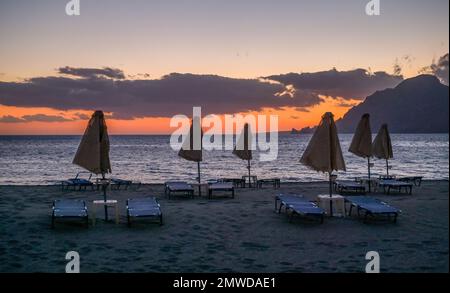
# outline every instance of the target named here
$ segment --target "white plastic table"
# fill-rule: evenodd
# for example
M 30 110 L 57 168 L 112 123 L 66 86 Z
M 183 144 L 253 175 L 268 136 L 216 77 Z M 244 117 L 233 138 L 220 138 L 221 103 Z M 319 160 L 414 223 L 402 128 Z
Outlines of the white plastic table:
M 96 218 L 96 212 L 97 206 L 101 206 L 114 207 L 115 209 L 115 220 L 116 224 L 119 224 L 119 216 L 118 201 L 116 200 L 107 200 L 106 202 L 103 200 L 95 200 L 93 201 L 92 216 L 92 222 L 93 226 L 95 226 Z
M 339 195 L 332 195 L 331 199 L 329 194 L 321 194 L 323 195 L 318 195 L 317 200 L 318 198 L 318 206 L 322 208 L 326 213 L 328 215 L 330 215 L 330 201 L 332 201 L 332 205 L 333 209 L 332 215 L 336 217 L 345 217 L 345 199 L 343 196 Z

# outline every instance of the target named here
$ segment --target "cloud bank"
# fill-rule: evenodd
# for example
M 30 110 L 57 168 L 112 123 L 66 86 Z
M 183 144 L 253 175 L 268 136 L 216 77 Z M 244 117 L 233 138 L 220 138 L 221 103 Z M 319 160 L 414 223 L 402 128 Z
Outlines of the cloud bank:
M 395 86 L 401 81 L 402 77 L 390 75 L 384 72 L 369 74 L 364 68 L 350 71 L 341 71 L 333 70 L 314 73 L 275 75 L 259 79 L 240 79 L 220 76 L 172 73 L 159 79 L 128 79 L 122 70 L 111 68 L 83 68 L 63 67 L 58 69 L 59 76 L 37 77 L 20 82 L 0 82 L 0 103 L 7 106 L 30 107 L 47 107 L 59 110 L 100 110 L 113 113 L 113 119 L 131 119 L 147 117 L 170 117 L 177 114 L 192 115 L 192 106 L 201 106 L 204 114 L 223 114 L 256 111 L 266 108 L 280 109 L 290 107 L 302 110 L 322 102 L 321 95 L 351 99 L 362 99 L 376 91 Z M 64 117 L 22 117 L 22 121 L 33 119 L 37 121 L 55 121 Z M 2 120 L 13 120 L 9 116 L 4 116 Z M 85 115 L 81 115 L 80 119 L 86 119 Z
M 54 115 L 36 114 L 34 115 L 25 115 L 21 117 L 20 118 L 9 115 L 4 116 L 0 117 L 0 122 L 7 123 L 17 123 L 38 122 L 64 122 L 73 121 L 73 119 L 68 119 L 62 116 Z
M 376 72 L 372 74 L 363 69 L 357 69 L 349 71 L 338 71 L 332 68 L 332 70 L 313 73 L 292 73 L 281 75 L 268 76 L 267 79 L 274 80 L 286 84 L 292 84 L 295 88 L 308 91 L 314 94 L 325 95 L 333 97 L 341 97 L 345 99 L 363 99 L 378 90 L 395 87 L 403 80 L 403 76 L 391 75 L 385 72 Z

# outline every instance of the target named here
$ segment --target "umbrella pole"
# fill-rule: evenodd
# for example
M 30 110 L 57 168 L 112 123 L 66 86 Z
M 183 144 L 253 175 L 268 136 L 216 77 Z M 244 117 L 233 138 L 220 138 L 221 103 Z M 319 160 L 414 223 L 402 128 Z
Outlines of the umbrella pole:
M 200 175 L 201 177 L 200 168 L 200 162 L 197 162 L 198 175 L 198 179 L 199 187 L 198 185 L 199 191 L 199 196 L 201 196 L 201 184 L 200 186 L 201 182 L 201 178 Z
M 388 159 L 386 159 L 386 165 L 387 177 L 389 177 L 389 168 Z
M 249 188 L 251 188 L 251 169 L 250 160 L 248 160 L 248 168 L 247 166 L 248 170 L 249 182 Z
M 102 185 L 103 189 L 104 203 L 105 219 L 105 221 L 108 221 L 108 208 L 106 203 L 107 199 L 106 192 L 107 185 L 106 187 L 105 175 L 106 174 L 102 173 Z
M 331 178 L 332 172 L 329 172 L 329 187 L 330 203 L 330 214 L 331 218 L 333 216 L 333 212 L 332 197 L 332 180 Z
M 368 157 L 368 190 L 370 194 L 371 192 L 371 179 L 370 164 L 370 157 Z

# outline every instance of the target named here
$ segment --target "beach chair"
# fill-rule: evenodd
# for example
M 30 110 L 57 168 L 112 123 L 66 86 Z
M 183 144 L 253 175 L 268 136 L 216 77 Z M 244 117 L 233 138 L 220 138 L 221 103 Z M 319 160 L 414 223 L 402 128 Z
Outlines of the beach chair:
M 160 205 L 155 198 L 140 198 L 138 199 L 128 199 L 126 203 L 127 220 L 128 226 L 131 226 L 131 222 L 132 218 L 143 218 L 156 219 L 161 226 L 163 223 L 163 216 L 161 210 Z
M 226 183 L 215 183 L 209 184 L 208 189 L 208 193 L 209 199 L 211 199 L 213 195 L 213 192 L 231 192 L 231 195 L 233 199 L 235 196 L 235 191 L 233 183 L 229 182 Z
M 380 175 L 378 179 L 381 180 L 396 180 L 396 176 L 394 175 Z
M 411 183 L 401 181 L 397 180 L 381 180 L 379 184 L 380 187 L 383 187 L 383 190 L 385 194 L 390 194 L 391 190 L 395 190 L 399 193 L 401 193 L 403 188 L 407 194 L 411 195 L 412 193 L 413 184 Z
M 53 200 L 51 227 L 54 228 L 56 219 L 80 219 L 85 222 L 87 227 L 89 223 L 88 220 L 88 211 L 84 200 L 69 200 L 63 199 L 65 200 Z
M 387 216 L 389 220 L 393 216 L 394 224 L 397 220 L 398 215 L 402 212 L 398 208 L 393 207 L 388 204 L 377 199 L 371 197 L 361 196 L 347 196 L 345 198 L 346 202 L 350 203 L 349 216 L 351 216 L 352 211 L 353 207 L 357 209 L 358 218 L 361 216 L 361 211 L 365 212 L 364 213 L 364 222 L 366 222 L 369 216 L 373 217 L 381 215 Z
M 169 198 L 170 200 L 170 196 L 174 193 L 183 194 L 188 196 L 192 198 L 194 197 L 194 190 L 192 186 L 185 182 L 181 181 L 169 181 L 164 184 L 165 188 L 165 193 Z
M 263 188 L 264 183 L 265 184 L 268 184 L 272 185 L 274 189 L 280 188 L 281 182 L 282 181 L 278 178 L 272 178 L 268 179 L 261 179 L 257 180 L 257 188 Z
M 120 190 L 123 186 L 124 190 L 126 190 L 134 184 L 132 183 L 135 183 L 137 190 L 140 186 L 141 184 L 141 182 L 134 182 L 132 180 L 127 180 L 116 178 L 112 178 L 110 179 L 111 183 L 111 188 L 112 190 L 114 186 L 117 190 Z
M 422 176 L 408 176 L 406 177 L 401 177 L 396 180 L 409 183 L 413 183 L 415 187 L 416 186 L 419 186 L 420 188 L 423 178 Z
M 222 178 L 216 181 L 223 183 L 232 183 L 235 188 L 244 188 L 245 186 L 245 180 L 241 178 Z
M 304 217 L 314 217 L 319 218 L 322 224 L 324 220 L 325 211 L 314 203 L 307 200 L 301 196 L 291 195 L 284 195 L 280 194 L 275 197 L 275 210 L 281 213 L 282 206 L 284 206 L 287 213 L 290 211 L 289 220 L 291 223 L 294 215 L 298 215 Z M 280 204 L 278 209 L 277 206 L 278 202 Z
M 84 172 L 80 172 L 75 176 L 77 177 L 66 180 L 61 181 L 62 190 L 69 190 L 70 187 L 73 187 L 74 190 L 76 190 L 78 186 L 78 190 L 81 190 L 82 188 L 87 189 L 87 187 L 92 187 L 90 188 L 94 189 L 94 184 L 91 180 L 92 176 L 92 173 Z M 80 178 L 81 173 L 82 174 L 89 174 L 89 175 L 88 179 Z
M 366 188 L 365 185 L 360 183 L 361 182 L 345 181 L 335 181 L 334 183 L 335 189 L 337 192 L 342 193 L 357 193 L 361 194 L 366 192 Z

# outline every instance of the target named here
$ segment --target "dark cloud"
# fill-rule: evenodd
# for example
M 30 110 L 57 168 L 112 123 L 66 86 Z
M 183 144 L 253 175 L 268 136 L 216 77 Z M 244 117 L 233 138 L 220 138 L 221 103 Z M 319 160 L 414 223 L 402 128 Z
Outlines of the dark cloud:
M 1 116 L 0 119 L 0 123 L 15 123 L 26 122 L 23 119 L 15 117 L 10 115 L 5 115 L 7 116 Z
M 82 113 L 75 113 L 74 116 L 78 118 L 76 119 L 83 120 L 89 120 L 90 118 L 90 116 L 86 114 Z
M 112 112 L 116 119 L 127 119 L 139 117 L 169 117 L 179 113 L 191 115 L 193 106 L 201 106 L 205 114 L 212 113 L 220 114 L 242 112 L 260 109 L 266 107 L 276 108 L 287 107 L 307 107 L 318 103 L 322 100 L 316 95 L 305 91 L 287 92 L 284 85 L 277 83 L 271 83 L 255 79 L 236 79 L 210 75 L 179 74 L 175 73 L 153 80 L 115 80 L 103 78 L 40 77 L 30 79 L 24 82 L 0 82 L 0 104 L 25 107 L 48 107 L 61 110 L 68 110 L 73 109 L 86 110 L 101 109 L 107 112 Z
M 77 68 L 66 66 L 67 67 L 62 67 L 58 69 L 58 73 L 62 74 L 80 77 L 85 78 L 96 78 L 103 77 L 117 79 L 125 79 L 125 76 L 122 70 L 108 67 L 100 68 L 102 69 L 94 68 Z
M 440 57 L 438 61 L 433 61 L 431 65 L 422 69 L 420 73 L 429 73 L 435 75 L 438 79 L 439 77 L 440 81 L 446 85 L 449 85 L 449 55 L 448 53 L 441 57 Z
M 33 115 L 28 115 L 22 116 L 22 119 L 26 121 L 27 122 L 62 122 L 73 121 L 73 120 L 65 118 L 62 116 L 54 115 L 37 114 Z
M 357 69 L 350 71 L 338 71 L 332 68 L 332 70 L 314 73 L 292 73 L 281 75 L 277 75 L 266 77 L 269 79 L 278 81 L 284 84 L 291 84 L 297 89 L 301 89 L 315 94 L 326 95 L 334 97 L 341 97 L 347 99 L 363 99 L 378 90 L 395 87 L 404 79 L 400 76 L 391 75 L 385 72 L 380 72 L 370 73 L 364 69 Z
M 73 120 L 62 117 L 64 116 L 50 115 L 40 114 L 37 114 L 33 115 L 26 115 L 19 118 L 19 117 L 10 116 L 10 115 L 0 117 L 0 122 L 5 123 L 17 123 L 38 122 L 62 122 L 73 121 Z
M 210 75 L 201 75 L 173 73 L 158 79 L 124 79 L 122 70 L 107 68 L 99 69 L 63 67 L 59 69 L 59 73 L 69 74 L 73 76 L 36 77 L 20 82 L 0 82 L 0 104 L 9 106 L 30 107 L 47 107 L 59 110 L 93 110 L 100 109 L 109 113 L 113 113 L 111 117 L 118 119 L 131 119 L 145 117 L 170 117 L 177 114 L 192 115 L 192 106 L 201 106 L 204 114 L 220 114 L 256 111 L 266 108 L 281 110 L 287 107 L 307 111 L 306 107 L 314 106 L 322 102 L 320 95 L 340 96 L 346 98 L 362 98 L 376 90 L 381 90 L 396 84 L 402 77 L 395 77 L 383 72 L 369 74 L 363 69 L 346 72 L 333 70 L 325 72 L 281 75 L 274 76 L 264 79 L 241 79 Z M 74 115 L 82 120 L 90 118 L 83 115 Z

